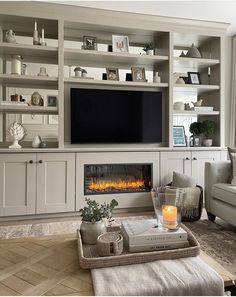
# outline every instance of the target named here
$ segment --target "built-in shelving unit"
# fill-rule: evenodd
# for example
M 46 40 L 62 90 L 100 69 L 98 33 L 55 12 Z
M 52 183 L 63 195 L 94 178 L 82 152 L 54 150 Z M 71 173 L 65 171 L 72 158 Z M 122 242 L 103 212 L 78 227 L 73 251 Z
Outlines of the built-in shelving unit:
M 225 59 L 224 46 L 224 38 L 227 25 L 189 20 L 186 30 L 186 21 L 144 15 L 102 11 L 77 7 L 75 10 L 57 10 L 57 6 L 52 6 L 57 12 L 55 18 L 50 15 L 44 5 L 30 4 L 41 8 L 28 11 L 23 8 L 15 17 L 5 3 L 0 13 L 0 87 L 1 97 L 10 100 L 9 88 L 27 88 L 35 91 L 44 89 L 52 90 L 52 94 L 56 91 L 58 95 L 58 107 L 48 107 L 45 100 L 43 107 L 0 105 L 0 115 L 3 114 L 2 123 L 6 120 L 5 114 L 10 113 L 20 114 L 27 113 L 49 115 L 58 115 L 58 147 L 62 149 L 70 143 L 70 87 L 122 89 L 161 91 L 163 95 L 163 123 L 165 127 L 163 134 L 163 144 L 167 147 L 172 147 L 172 127 L 178 123 L 187 123 L 186 130 L 189 130 L 189 124 L 193 121 L 205 119 L 212 119 L 216 122 L 217 130 L 214 140 L 214 146 L 219 147 L 224 146 L 224 78 L 222 74 Z M 9 71 L 9 65 L 12 55 L 23 55 L 23 63 L 36 63 L 38 68 L 33 72 L 28 71 L 28 75 L 12 75 Z M 118 35 L 129 36 L 129 52 L 108 52 L 108 46 L 112 44 L 112 35 Z M 197 111 L 191 110 L 177 111 L 173 109 L 174 102 L 181 101 L 193 107 L 192 102 L 203 99 L 202 105 L 213 107 L 213 111 Z M 32 45 L 32 36 L 35 19 L 40 29 L 44 27 L 48 46 Z M 131 67 L 144 67 L 147 75 L 147 82 L 126 81 L 126 73 L 131 73 Z M 200 77 L 200 84 L 178 84 L 174 78 L 174 73 L 180 74 L 179 76 L 187 77 L 189 72 L 198 72 Z M 121 74 L 119 81 L 103 80 L 103 73 L 110 67 L 118 68 Z M 26 42 L 18 39 L 16 44 L 7 43 L 4 37 L 6 30 L 14 29 L 17 37 L 28 38 Z M 97 50 L 82 49 L 84 36 L 96 36 Z M 201 53 L 201 58 L 180 57 L 182 50 L 185 55 L 193 43 Z M 75 77 L 73 70 L 77 66 L 85 68 L 92 79 Z M 50 69 L 54 69 L 49 76 L 37 76 L 40 67 L 45 64 Z M 143 49 L 148 43 L 152 43 L 154 48 L 154 55 L 146 55 Z M 160 83 L 153 82 L 153 76 L 157 71 L 161 79 Z

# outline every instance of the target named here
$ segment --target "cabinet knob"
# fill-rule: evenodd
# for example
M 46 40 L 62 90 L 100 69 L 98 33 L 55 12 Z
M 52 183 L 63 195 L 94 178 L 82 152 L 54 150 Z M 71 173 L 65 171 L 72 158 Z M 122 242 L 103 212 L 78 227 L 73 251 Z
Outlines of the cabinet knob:
M 33 160 L 30 160 L 29 163 L 32 164 L 33 164 Z
M 44 162 L 41 160 L 39 160 L 38 163 L 42 164 Z
M 193 157 L 193 160 L 197 160 L 197 158 L 195 157 Z
M 189 157 L 186 157 L 185 160 L 190 160 Z

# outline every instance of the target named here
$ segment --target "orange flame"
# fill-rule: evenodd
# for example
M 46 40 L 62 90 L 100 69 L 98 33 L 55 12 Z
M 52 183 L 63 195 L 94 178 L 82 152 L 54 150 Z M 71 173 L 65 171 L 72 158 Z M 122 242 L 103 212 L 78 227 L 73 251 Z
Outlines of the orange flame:
M 121 180 L 113 181 L 108 180 L 98 181 L 92 181 L 88 187 L 89 189 L 94 191 L 95 190 L 104 190 L 113 188 L 118 189 L 129 189 L 142 188 L 146 185 L 145 184 L 143 179 L 131 180 L 125 180 L 119 179 Z

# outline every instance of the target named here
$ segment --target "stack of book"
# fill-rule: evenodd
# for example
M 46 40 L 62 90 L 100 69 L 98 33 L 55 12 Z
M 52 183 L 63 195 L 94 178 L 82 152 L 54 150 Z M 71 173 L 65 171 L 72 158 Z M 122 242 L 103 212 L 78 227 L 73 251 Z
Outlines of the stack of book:
M 173 232 L 174 231 L 166 231 L 162 230 L 156 226 L 158 221 L 154 220 L 126 220 L 122 222 L 121 229 L 126 245 L 129 247 L 129 252 L 142 252 L 172 249 L 188 247 L 189 243 L 187 237 L 187 233 L 184 229 L 180 227 L 177 231 Z

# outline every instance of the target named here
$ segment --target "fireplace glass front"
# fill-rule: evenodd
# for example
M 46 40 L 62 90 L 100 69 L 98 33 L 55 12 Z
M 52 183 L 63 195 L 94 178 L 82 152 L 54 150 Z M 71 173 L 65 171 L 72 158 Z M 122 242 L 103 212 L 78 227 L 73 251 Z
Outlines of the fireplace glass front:
M 145 164 L 84 164 L 84 195 L 112 194 L 119 193 L 149 192 L 151 190 L 153 182 L 152 179 L 152 170 L 153 164 Z

